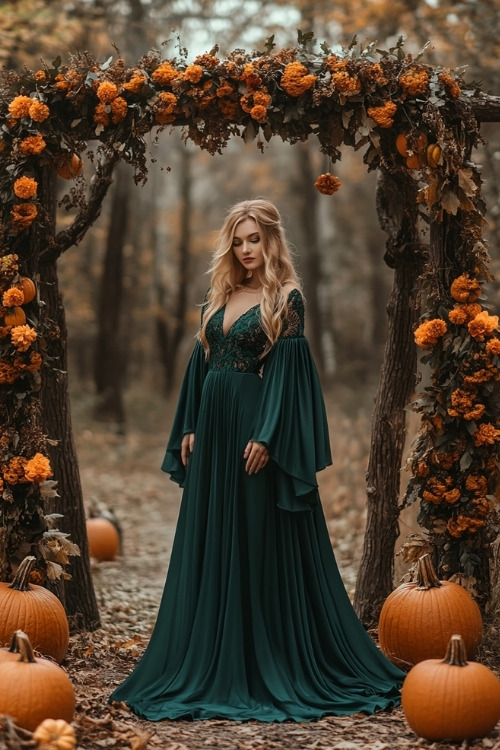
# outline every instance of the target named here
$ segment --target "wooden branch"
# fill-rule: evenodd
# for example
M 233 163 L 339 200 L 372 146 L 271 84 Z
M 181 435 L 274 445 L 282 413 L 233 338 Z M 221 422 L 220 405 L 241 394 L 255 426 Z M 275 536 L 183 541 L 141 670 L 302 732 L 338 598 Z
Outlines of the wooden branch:
M 113 170 L 120 157 L 116 152 L 108 153 L 105 158 L 98 162 L 95 174 L 92 178 L 90 192 L 86 206 L 80 210 L 72 223 L 67 229 L 60 232 L 55 236 L 53 244 L 40 253 L 40 259 L 44 262 L 55 260 L 68 249 L 82 240 L 88 230 L 94 223 L 100 215 L 104 199 L 112 182 Z
M 481 94 L 472 98 L 471 102 L 474 114 L 476 118 L 479 122 L 500 122 L 500 96 L 494 96 L 485 94 Z

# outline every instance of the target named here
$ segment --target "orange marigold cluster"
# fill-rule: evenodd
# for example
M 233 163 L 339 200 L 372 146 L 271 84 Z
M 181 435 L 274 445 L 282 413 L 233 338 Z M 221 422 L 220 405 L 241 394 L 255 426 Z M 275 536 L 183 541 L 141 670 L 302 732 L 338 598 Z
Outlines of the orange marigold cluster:
M 451 536 L 458 538 L 462 537 L 465 533 L 475 534 L 485 523 L 484 519 L 473 518 L 460 513 L 456 519 L 449 519 L 447 523 L 447 529 Z
M 444 320 L 438 318 L 426 321 L 419 325 L 414 334 L 416 344 L 423 349 L 431 349 L 447 331 L 447 326 Z
M 491 315 L 485 310 L 475 316 L 468 324 L 468 329 L 471 336 L 478 341 L 484 341 L 486 337 L 492 336 L 494 332 L 499 329 L 499 316 Z
M 459 302 L 466 303 L 474 302 L 481 295 L 481 287 L 478 280 L 469 276 L 469 274 L 462 274 L 452 282 L 450 291 L 452 298 Z
M 20 119 L 29 116 L 29 109 L 33 101 L 34 100 L 27 96 L 17 96 L 10 102 L 8 106 L 8 110 L 11 116 L 16 119 Z
M 32 120 L 36 122 L 44 122 L 48 118 L 50 114 L 50 110 L 48 106 L 44 103 L 38 100 L 34 100 L 29 109 L 29 115 Z
M 28 136 L 22 140 L 19 145 L 19 149 L 23 155 L 27 156 L 34 155 L 39 155 L 46 148 L 46 143 L 42 135 L 38 134 L 33 136 Z
M 256 73 L 254 69 L 253 64 L 249 63 L 244 65 L 243 71 L 240 76 L 240 80 L 244 81 L 249 91 L 253 91 L 262 85 L 262 78 Z
M 13 456 L 3 470 L 3 477 L 6 482 L 13 485 L 24 483 L 31 481 L 26 477 L 25 470 L 27 459 L 21 456 Z
M 31 345 L 37 338 L 37 333 L 35 329 L 28 325 L 18 325 L 11 328 L 11 337 L 12 343 L 18 351 L 27 351 Z
M 171 83 L 175 78 L 179 77 L 179 72 L 168 62 L 163 62 L 156 69 L 152 74 L 151 77 L 154 82 L 159 85 L 167 85 Z
M 451 393 L 451 407 L 448 408 L 448 414 L 453 417 L 459 417 L 468 420 L 477 420 L 481 418 L 485 412 L 485 408 L 484 404 L 478 403 L 474 393 L 465 389 L 458 388 Z
M 128 81 L 123 84 L 123 88 L 127 91 L 134 93 L 138 93 L 146 81 L 146 75 L 139 70 L 134 70 Z
M 26 362 L 22 356 L 16 356 L 14 359 L 14 367 L 20 372 L 29 372 L 36 371 L 40 370 L 42 363 L 42 357 L 39 352 L 31 351 L 29 357 L 29 361 Z
M 405 92 L 411 96 L 416 96 L 420 94 L 424 94 L 427 90 L 429 83 L 429 74 L 424 70 L 414 68 L 401 75 L 399 82 L 401 87 Z
M 118 87 L 113 82 L 109 81 L 104 81 L 98 84 L 96 93 L 98 98 L 102 103 L 107 104 L 111 104 L 111 102 L 115 100 L 118 95 Z
M 26 177 L 21 177 L 14 181 L 13 189 L 15 194 L 18 198 L 26 200 L 31 198 L 35 196 L 37 192 L 38 184 L 36 180 L 32 178 Z
M 302 63 L 295 61 L 286 65 L 281 80 L 281 86 L 286 93 L 293 97 L 297 98 L 313 87 L 317 79 L 315 75 L 309 74 L 307 69 Z
M 192 65 L 187 66 L 184 72 L 184 78 L 190 82 L 190 83 L 194 84 L 198 83 L 201 79 L 203 75 L 203 69 L 200 65 L 194 64 L 190 64 Z
M 477 447 L 489 445 L 493 445 L 500 440 L 500 430 L 495 428 L 495 426 L 489 423 L 484 423 L 479 425 L 474 434 L 474 442 Z
M 450 311 L 448 316 L 451 323 L 458 325 L 463 325 L 474 319 L 482 310 L 481 304 L 476 303 L 472 303 L 468 304 L 456 304 L 452 310 Z
M 330 173 L 320 174 L 315 183 L 315 186 L 318 191 L 323 194 L 328 195 L 332 195 L 339 190 L 341 185 L 341 181 L 336 177 Z
M 426 488 L 423 493 L 422 496 L 424 500 L 433 504 L 440 504 L 444 501 L 450 504 L 454 504 L 460 499 L 461 495 L 460 490 L 454 486 L 453 478 L 447 477 L 442 481 L 435 477 L 431 477 L 426 484 Z
M 11 228 L 14 233 L 22 231 L 30 226 L 33 222 L 38 214 L 37 207 L 31 203 L 25 203 L 23 204 L 15 205 L 11 210 L 11 217 L 12 219 Z
M 154 106 L 155 112 L 155 121 L 159 124 L 163 125 L 174 121 L 175 117 L 175 109 L 178 101 L 176 95 L 170 92 L 160 92 Z
M 0 362 L 0 383 L 5 384 L 13 384 L 18 378 L 20 373 L 17 368 L 9 363 L 5 362 Z
M 393 102 L 389 101 L 379 107 L 371 107 L 367 109 L 367 113 L 374 121 L 377 125 L 383 128 L 390 128 L 393 126 L 394 120 L 397 110 L 397 105 Z
M 363 76 L 367 79 L 376 82 L 379 86 L 383 86 L 387 84 L 388 80 L 384 73 L 384 72 L 380 63 L 374 63 L 365 67 L 362 71 Z
M 6 307 L 10 307 L 19 306 L 24 303 L 24 294 L 22 290 L 17 288 L 12 288 L 5 291 L 2 296 L 2 304 Z
M 111 113 L 111 119 L 114 124 L 117 124 L 123 120 L 127 116 L 128 106 L 126 101 L 123 97 L 119 96 L 110 103 Z
M 486 352 L 491 356 L 500 356 L 500 339 L 494 338 L 489 340 L 486 344 Z
M 438 75 L 438 79 L 443 86 L 448 96 L 452 99 L 458 99 L 461 93 L 460 87 L 456 81 L 448 74 L 443 72 Z
M 36 453 L 34 457 L 27 461 L 24 469 L 26 477 L 28 481 L 40 483 L 46 481 L 49 477 L 53 475 L 49 459 L 41 453 Z

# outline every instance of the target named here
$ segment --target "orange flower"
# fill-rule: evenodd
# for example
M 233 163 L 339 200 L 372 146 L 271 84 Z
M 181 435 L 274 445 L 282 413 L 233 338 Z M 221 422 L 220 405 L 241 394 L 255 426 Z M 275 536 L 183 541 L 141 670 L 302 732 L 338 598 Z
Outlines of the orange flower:
M 315 75 L 309 74 L 307 69 L 302 63 L 295 61 L 286 65 L 281 80 L 281 86 L 286 93 L 295 98 L 300 96 L 314 86 L 317 79 Z
M 29 136 L 24 139 L 20 144 L 19 148 L 22 154 L 27 156 L 32 155 L 38 155 L 44 150 L 46 146 L 46 142 L 40 134 L 33 136 Z
M 448 408 L 448 414 L 453 417 L 462 418 L 466 420 L 478 420 L 483 416 L 485 409 L 484 405 L 476 402 L 475 396 L 472 392 L 459 388 L 452 392 L 451 397 L 451 401 L 452 407 Z
M 102 103 L 107 104 L 111 104 L 111 102 L 115 100 L 118 95 L 118 87 L 113 83 L 109 81 L 103 81 L 98 85 L 97 90 L 97 96 Z
M 455 488 L 444 493 L 443 498 L 447 503 L 452 504 L 456 503 L 460 498 L 461 494 L 459 489 Z
M 12 117 L 16 119 L 20 119 L 29 116 L 29 110 L 31 105 L 33 101 L 30 97 L 26 96 L 17 96 L 8 106 L 8 110 Z
M 220 60 L 216 56 L 206 53 L 196 57 L 194 63 L 208 69 L 213 69 L 219 64 Z
M 494 338 L 488 341 L 486 345 L 486 350 L 489 355 L 500 356 L 500 339 Z
M 416 344 L 423 349 L 431 349 L 447 331 L 447 324 L 441 319 L 433 319 L 424 322 L 416 329 L 414 335 Z
M 28 372 L 40 370 L 42 363 L 42 356 L 38 352 L 32 351 L 30 353 L 29 363 L 26 363 L 21 356 L 16 356 L 14 359 L 14 366 L 20 371 Z
M 38 122 L 43 122 L 49 117 L 50 113 L 49 107 L 44 103 L 37 100 L 32 100 L 29 110 L 29 115 L 33 121 Z
M 221 98 L 230 96 L 234 94 L 236 90 L 227 80 L 223 80 L 218 87 L 216 93 L 217 97 Z
M 377 107 L 372 107 L 367 109 L 367 113 L 374 121 L 377 125 L 383 128 L 388 128 L 392 127 L 397 110 L 397 106 L 394 102 L 388 101 L 383 106 Z
M 472 491 L 476 494 L 481 495 L 487 494 L 488 488 L 486 477 L 479 475 L 469 475 L 466 479 L 465 486 L 468 491 Z
M 21 325 L 12 327 L 11 332 L 11 339 L 13 344 L 17 350 L 22 352 L 28 350 L 32 343 L 36 340 L 37 336 L 35 329 L 28 325 Z
M 17 197 L 25 200 L 31 198 L 35 196 L 37 192 L 38 183 L 35 179 L 27 177 L 22 177 L 15 180 L 13 188 L 14 192 Z
M 262 78 L 256 73 L 252 64 L 249 63 L 244 66 L 243 72 L 239 79 L 244 81 L 249 91 L 256 89 L 262 84 Z
M 28 481 L 40 483 L 44 481 L 53 475 L 49 459 L 40 453 L 36 453 L 32 459 L 28 460 L 24 468 L 25 476 Z
M 25 469 L 27 462 L 26 458 L 19 456 L 15 456 L 10 459 L 7 465 L 3 470 L 3 479 L 10 484 L 19 484 L 29 482 L 25 475 Z
M 31 203 L 25 203 L 13 206 L 11 213 L 12 221 L 11 228 L 14 233 L 22 231 L 30 226 L 33 222 L 38 214 L 37 207 Z
M 175 109 L 178 101 L 176 95 L 170 92 L 159 92 L 155 107 L 156 114 L 155 117 L 155 121 L 160 124 L 166 124 L 175 120 Z
M 184 73 L 184 77 L 189 81 L 194 84 L 198 83 L 201 79 L 203 75 L 203 69 L 200 65 L 192 64 L 186 67 L 186 69 Z
M 471 336 L 478 341 L 484 341 L 486 337 L 491 336 L 495 331 L 499 329 L 499 316 L 489 315 L 487 311 L 483 311 L 474 317 L 475 318 L 468 323 L 468 329 Z
M 132 93 L 138 93 L 146 81 L 146 76 L 139 70 L 134 70 L 133 74 L 128 81 L 123 84 L 123 88 L 128 91 Z
M 4 292 L 2 299 L 2 304 L 6 307 L 21 306 L 24 302 L 24 294 L 22 290 L 17 288 L 11 288 Z
M 103 103 L 99 103 L 96 107 L 94 111 L 93 119 L 96 124 L 99 125 L 105 126 L 109 125 L 109 116 L 106 110 L 106 105 Z
M 456 538 L 460 538 L 464 533 L 476 533 L 485 523 L 483 519 L 472 518 L 461 514 L 455 519 L 450 519 L 447 523 L 447 529 L 450 534 L 451 535 Z
M 43 83 L 47 81 L 47 75 L 46 71 L 42 70 L 39 70 L 35 72 L 34 77 L 35 81 L 39 83 Z
M 359 79 L 350 75 L 346 70 L 332 73 L 331 77 L 334 88 L 339 91 L 345 94 L 349 94 L 353 95 L 359 93 L 361 89 L 361 83 Z
M 425 70 L 413 68 L 401 76 L 399 80 L 401 86 L 404 91 L 411 96 L 416 96 L 420 94 L 424 94 L 427 90 L 429 83 L 429 75 Z
M 159 66 L 152 74 L 152 79 L 156 84 L 161 85 L 166 85 L 170 84 L 173 80 L 179 76 L 179 72 L 173 68 L 169 62 L 162 62 Z
M 468 322 L 481 312 L 482 308 L 480 304 L 474 303 L 469 304 L 457 304 L 449 313 L 449 319 L 451 323 L 458 325 L 462 325 Z
M 250 112 L 250 116 L 255 120 L 259 122 L 265 122 L 267 118 L 267 108 L 261 105 L 257 105 L 252 108 Z
M 452 99 L 458 99 L 461 93 L 460 87 L 456 81 L 449 75 L 443 72 L 438 75 L 439 80 L 443 86 L 448 96 Z
M 481 295 L 481 288 L 477 278 L 472 278 L 467 274 L 463 274 L 458 277 L 452 282 L 450 292 L 452 297 L 459 302 L 465 303 L 469 302 L 473 302 Z
M 365 77 L 369 80 L 375 81 L 379 86 L 383 86 L 387 84 L 388 80 L 384 73 L 383 69 L 379 63 L 375 63 L 366 67 L 362 72 Z
M 336 177 L 329 173 L 325 173 L 320 175 L 315 182 L 315 186 L 318 191 L 323 194 L 328 195 L 332 195 L 339 190 L 341 184 L 340 180 Z
M 13 384 L 20 374 L 17 368 L 5 362 L 0 362 L 0 383 L 5 384 Z
M 488 445 L 493 445 L 500 440 L 500 430 L 496 429 L 491 423 L 482 423 L 474 433 L 474 442 L 477 447 Z
M 111 118 L 113 123 L 116 124 L 122 121 L 127 116 L 128 106 L 126 101 L 123 97 L 117 96 L 111 103 Z

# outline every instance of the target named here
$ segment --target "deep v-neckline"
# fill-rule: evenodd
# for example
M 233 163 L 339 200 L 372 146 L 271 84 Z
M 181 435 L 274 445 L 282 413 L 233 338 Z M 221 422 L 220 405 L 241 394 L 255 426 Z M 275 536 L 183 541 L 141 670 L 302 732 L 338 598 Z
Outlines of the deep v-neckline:
M 221 329 L 223 338 L 226 338 L 228 336 L 235 324 L 251 311 L 260 306 L 260 302 L 249 308 L 238 316 L 231 324 L 225 333 L 224 328 L 224 322 L 226 310 L 226 305 L 223 306 L 222 311 L 222 324 Z

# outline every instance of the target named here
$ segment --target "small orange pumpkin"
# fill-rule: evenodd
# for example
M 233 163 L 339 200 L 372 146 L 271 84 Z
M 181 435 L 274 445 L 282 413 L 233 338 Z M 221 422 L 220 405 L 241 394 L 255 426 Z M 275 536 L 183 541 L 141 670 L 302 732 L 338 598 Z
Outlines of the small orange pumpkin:
M 86 523 L 87 536 L 90 556 L 99 561 L 111 561 L 115 559 L 119 552 L 120 546 L 120 539 L 119 534 L 116 528 L 108 519 L 100 517 L 94 517 L 88 519 Z
M 6 326 L 13 326 L 24 325 L 26 322 L 26 315 L 24 311 L 20 306 L 14 306 L 8 309 L 4 314 L 4 322 Z
M 56 168 L 57 174 L 62 178 L 67 180 L 76 178 L 81 173 L 83 166 L 82 159 L 75 153 L 70 154 L 64 154 L 59 157 Z
M 385 601 L 380 612 L 378 636 L 381 649 L 389 659 L 403 669 L 407 669 L 418 662 L 431 658 L 440 658 L 445 651 L 450 638 L 454 633 L 458 633 L 463 637 L 468 656 L 473 659 L 482 636 L 482 618 L 478 605 L 468 591 L 457 583 L 439 580 L 432 565 L 431 557 L 427 554 L 418 559 L 417 566 L 417 580 L 409 583 L 403 583 L 390 594 Z
M 432 659 L 422 661 L 413 667 L 404 680 L 401 696 L 403 710 L 408 724 L 416 734 L 431 741 L 449 740 L 458 741 L 485 737 L 493 730 L 500 717 L 500 681 L 489 668 L 482 664 L 466 661 L 465 645 L 461 636 L 455 634 L 450 639 L 444 660 Z
M 35 561 L 34 556 L 27 556 L 20 564 L 12 583 L 0 582 L 0 611 L 2 615 L 0 619 L 0 644 L 7 645 L 13 632 L 20 629 L 26 632 L 36 650 L 45 656 L 49 656 L 61 663 L 66 653 L 69 641 L 69 626 L 65 610 L 59 599 L 51 592 L 42 586 L 29 583 L 29 576 Z
M 21 276 L 15 284 L 15 286 L 23 291 L 24 295 L 24 304 L 29 304 L 35 297 L 36 292 L 36 288 L 34 283 L 29 277 Z
M 413 146 L 409 146 L 407 133 L 402 132 L 397 135 L 396 142 L 396 149 L 401 156 L 406 157 L 410 156 L 412 154 L 420 155 L 424 153 L 427 143 L 427 135 L 423 132 L 418 133 L 414 141 L 410 141 Z
M 38 750 L 73 750 L 76 744 L 76 736 L 75 731 L 72 725 L 62 719 L 57 719 L 47 718 L 37 727 L 33 733 L 33 738 L 39 745 Z
M 12 636 L 9 648 L 0 648 L 0 663 L 3 661 L 19 661 L 19 651 L 16 634 L 15 632 Z
M 16 633 L 17 646 L 21 657 L 14 661 L 4 660 L 0 662 L 0 714 L 11 716 L 17 725 L 32 732 L 45 718 L 63 719 L 68 722 L 72 721 L 75 708 L 75 690 L 66 672 L 51 660 L 40 657 L 35 658 L 29 637 L 19 629 Z

